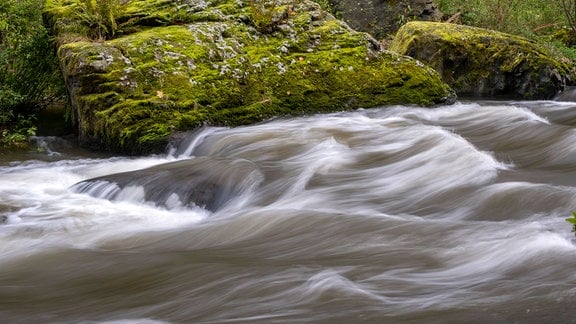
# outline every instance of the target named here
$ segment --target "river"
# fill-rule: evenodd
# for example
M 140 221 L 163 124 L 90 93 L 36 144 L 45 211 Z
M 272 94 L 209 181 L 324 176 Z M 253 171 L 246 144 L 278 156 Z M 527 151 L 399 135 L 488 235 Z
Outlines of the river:
M 576 207 L 576 102 L 464 102 L 432 109 L 399 106 L 271 121 L 240 128 L 203 128 L 169 148 L 165 154 L 134 158 L 89 153 L 57 138 L 38 138 L 39 150 L 0 157 L 0 319 L 4 323 L 545 323 L 576 323 L 576 251 L 574 234 L 565 219 Z M 212 176 L 217 185 L 195 193 L 208 195 L 206 204 L 187 200 L 182 192 L 193 173 L 189 172 L 188 163 Z M 87 189 L 76 183 L 95 178 L 83 184 L 100 184 Z

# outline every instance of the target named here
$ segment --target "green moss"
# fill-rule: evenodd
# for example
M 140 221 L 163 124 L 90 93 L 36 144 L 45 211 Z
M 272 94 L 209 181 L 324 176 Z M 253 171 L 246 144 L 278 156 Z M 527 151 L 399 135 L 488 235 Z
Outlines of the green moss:
M 571 79 L 569 66 L 555 59 L 545 47 L 524 38 L 484 29 L 460 25 L 426 22 L 410 22 L 401 28 L 389 48 L 390 50 L 416 58 L 431 66 L 442 75 L 444 81 L 451 85 L 460 95 L 491 96 L 503 95 L 528 99 L 548 99 L 562 89 L 567 79 Z
M 102 43 L 75 42 L 61 46 L 59 54 L 76 108 L 81 137 L 88 142 L 98 142 L 101 148 L 132 153 L 156 151 L 166 143 L 166 139 L 174 132 L 191 130 L 202 125 L 217 125 L 234 126 L 250 124 L 277 116 L 308 114 L 393 104 L 432 105 L 452 100 L 453 92 L 439 77 L 437 73 L 414 60 L 394 53 L 377 51 L 375 41 L 365 34 L 352 31 L 343 23 L 322 12 L 317 4 L 307 1 L 278 3 L 286 15 L 270 33 L 260 34 L 245 17 L 250 15 L 249 6 L 239 6 L 233 1 L 214 1 L 201 8 L 201 3 L 182 8 L 165 1 L 131 1 L 126 12 L 134 21 L 149 22 L 150 17 L 163 22 L 153 28 L 132 22 L 134 32 Z M 218 19 L 197 19 L 201 15 L 210 14 L 219 11 Z

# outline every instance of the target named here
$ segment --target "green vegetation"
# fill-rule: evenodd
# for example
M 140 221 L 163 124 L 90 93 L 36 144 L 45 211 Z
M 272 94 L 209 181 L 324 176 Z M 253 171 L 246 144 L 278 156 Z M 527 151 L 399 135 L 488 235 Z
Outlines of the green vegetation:
M 117 19 L 125 8 L 124 4 L 119 0 L 82 0 L 75 11 L 76 15 L 81 21 L 85 28 L 84 30 L 87 36 L 93 39 L 99 40 L 110 39 L 116 35 L 118 31 L 118 24 Z
M 0 147 L 16 147 L 24 145 L 28 137 L 35 134 L 36 129 L 34 122 L 36 113 L 46 107 L 62 99 L 65 93 L 65 89 L 51 42 L 47 32 L 42 23 L 42 16 L 43 0 L 4 0 L 0 8 L 0 68 L 1 72 L 0 77 Z
M 461 96 L 484 96 L 489 97 L 502 96 L 508 98 L 531 99 L 550 99 L 565 87 L 567 77 L 571 75 L 571 67 L 564 61 L 558 60 L 543 46 L 538 43 L 522 37 L 487 29 L 455 24 L 428 22 L 409 22 L 400 29 L 391 43 L 389 49 L 402 54 L 408 54 L 432 67 L 442 75 L 443 79 Z
M 249 0 L 249 5 L 252 13 L 251 17 L 251 21 L 254 26 L 259 32 L 264 33 L 268 33 L 272 32 L 275 26 L 282 17 L 284 13 L 280 11 L 280 16 L 279 13 L 278 6 L 274 0 L 269 2 L 260 0 Z M 287 7 L 286 13 L 289 9 Z
M 560 7 L 554 4 L 554 1 L 529 0 L 436 0 L 439 7 L 442 12 L 449 17 L 460 18 L 463 24 L 485 28 L 523 36 L 531 36 L 534 34 L 552 32 L 566 24 L 566 21 Z
M 339 13 L 335 11 L 332 5 L 331 0 L 316 0 L 315 2 L 320 5 L 321 8 L 327 12 L 331 13 L 332 14 L 337 18 L 341 18 L 339 17 Z
M 572 32 L 576 34 L 576 1 L 570 0 L 556 0 L 552 1 L 559 5 L 564 13 L 566 19 L 572 31 Z
M 532 0 L 436 0 L 439 7 L 448 20 L 461 23 L 467 25 L 485 28 L 522 36 L 535 40 L 545 45 L 559 56 L 565 56 L 574 62 L 576 59 L 576 51 L 570 46 L 575 45 L 576 37 L 576 22 L 574 21 L 576 12 L 576 0 L 554 0 L 550 1 Z

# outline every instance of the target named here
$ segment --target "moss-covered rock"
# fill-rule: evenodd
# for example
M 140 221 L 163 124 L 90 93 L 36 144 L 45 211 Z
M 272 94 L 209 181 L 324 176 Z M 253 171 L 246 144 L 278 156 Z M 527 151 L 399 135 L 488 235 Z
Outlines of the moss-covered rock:
M 186 0 L 129 0 L 116 19 L 118 23 L 117 37 L 109 40 L 89 40 L 81 34 L 83 23 L 74 13 L 78 7 L 77 0 L 48 0 L 46 8 L 45 19 L 60 41 L 58 53 L 73 105 L 81 143 L 95 148 L 133 153 L 143 153 L 162 149 L 173 132 L 190 130 L 202 125 L 218 125 L 233 126 L 254 123 L 271 117 L 335 111 L 392 104 L 431 105 L 453 101 L 456 96 L 434 70 L 408 57 L 380 50 L 378 44 L 367 34 L 353 31 L 344 23 L 323 11 L 315 2 L 284 0 L 257 9 L 251 1 L 229 0 L 190 1 Z
M 459 96 L 488 97 L 501 97 L 528 99 L 550 99 L 563 89 L 572 78 L 569 66 L 553 57 L 543 46 L 524 38 L 485 29 L 453 24 L 426 22 L 410 22 L 399 30 L 389 49 L 396 52 L 418 59 L 432 67 L 441 74 L 445 82 L 452 86 Z

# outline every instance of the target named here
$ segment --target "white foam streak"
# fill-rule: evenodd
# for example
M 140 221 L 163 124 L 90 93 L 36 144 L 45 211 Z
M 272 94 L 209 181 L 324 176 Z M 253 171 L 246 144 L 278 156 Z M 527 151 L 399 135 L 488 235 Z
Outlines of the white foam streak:
M 348 147 L 337 142 L 332 138 L 330 138 L 314 146 L 308 151 L 292 159 L 285 161 L 289 168 L 293 164 L 302 169 L 294 182 L 284 194 L 284 197 L 291 197 L 306 190 L 306 187 L 314 175 L 319 174 L 326 174 L 333 170 L 341 168 L 344 165 L 351 162 L 347 153 Z
M 364 285 L 350 280 L 343 275 L 344 271 L 327 270 L 318 273 L 309 278 L 302 288 L 303 292 L 299 295 L 305 295 L 303 302 L 308 303 L 325 302 L 333 300 L 360 299 L 367 299 L 382 303 L 389 303 L 389 301 L 376 293 L 370 291 L 369 285 Z
M 209 127 L 211 128 L 204 128 L 200 131 L 196 132 L 198 136 L 194 136 L 189 140 L 179 144 L 180 148 L 174 147 L 170 147 L 168 152 L 168 156 L 173 156 L 179 158 L 187 158 L 193 156 L 196 148 L 208 137 L 221 131 L 225 130 L 225 128 Z
M 137 188 L 127 188 L 118 194 L 128 202 L 114 202 L 71 192 L 68 188 L 84 177 L 102 173 L 104 169 L 113 170 L 127 170 L 161 162 L 158 158 L 151 159 L 107 161 L 103 159 L 96 168 L 90 162 L 86 167 L 81 163 L 38 163 L 34 169 L 28 165 L 23 168 L 18 166 L 0 178 L 0 205 L 10 211 L 2 213 L 6 216 L 5 224 L 0 227 L 0 240 L 4 241 L 0 246 L 0 257 L 4 261 L 55 248 L 72 247 L 93 248 L 99 241 L 146 231 L 176 228 L 203 220 L 207 215 L 206 211 L 188 209 L 169 211 L 144 204 L 142 191 Z M 94 190 L 100 190 L 103 197 L 119 189 L 108 183 L 97 183 Z

